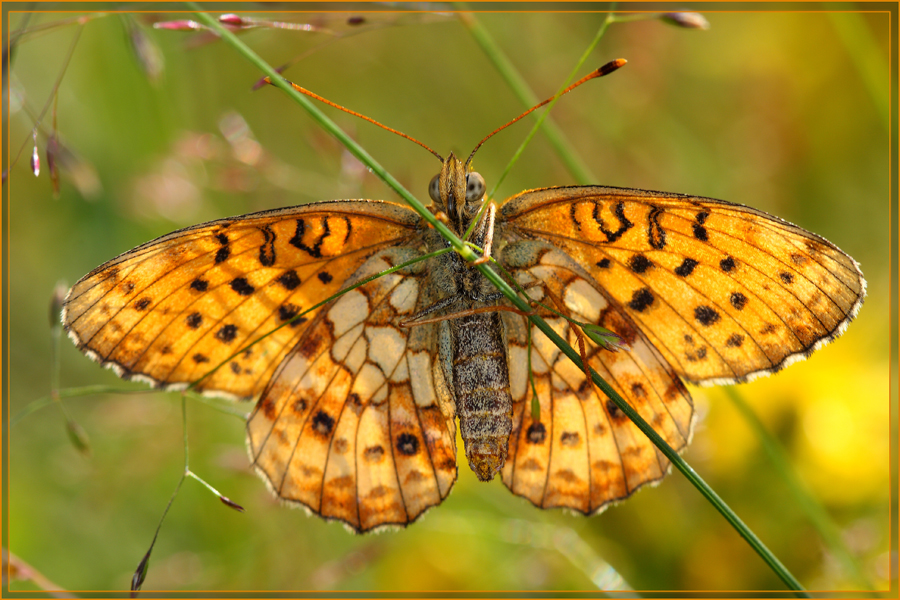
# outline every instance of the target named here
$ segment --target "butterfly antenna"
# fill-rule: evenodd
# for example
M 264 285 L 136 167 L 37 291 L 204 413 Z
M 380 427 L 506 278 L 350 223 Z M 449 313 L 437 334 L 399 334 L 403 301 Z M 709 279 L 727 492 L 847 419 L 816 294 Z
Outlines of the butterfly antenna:
M 335 103 L 312 92 L 286 79 L 284 80 L 296 90 L 296 91 L 328 105 L 369 122 L 388 131 L 413 142 L 424 148 L 434 155 L 442 162 L 445 162 L 442 156 L 423 143 L 404 133 L 389 127 L 369 117 Z M 274 85 L 270 78 L 266 77 L 262 82 Z
M 593 79 L 607 75 L 624 66 L 628 61 L 620 58 L 607 63 L 553 96 L 541 102 L 492 132 L 479 142 L 471 153 L 466 162 L 467 167 L 475 154 L 485 142 L 496 134 L 520 120 L 537 109 L 551 102 L 557 98 L 571 91 L 577 87 Z

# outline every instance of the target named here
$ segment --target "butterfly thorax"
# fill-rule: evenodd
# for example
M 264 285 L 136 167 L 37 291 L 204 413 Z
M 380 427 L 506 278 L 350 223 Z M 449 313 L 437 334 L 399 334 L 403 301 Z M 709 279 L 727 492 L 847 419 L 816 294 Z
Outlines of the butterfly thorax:
M 468 313 L 473 309 L 490 305 L 497 291 L 480 272 L 455 253 L 449 253 L 438 259 L 441 263 L 432 273 L 437 285 L 447 291 L 445 312 L 448 316 L 445 334 L 449 339 L 441 348 L 449 354 L 442 360 L 453 390 L 461 434 L 470 466 L 480 480 L 489 481 L 504 465 L 508 449 L 508 441 L 512 426 L 512 407 L 506 346 L 500 314 L 496 312 Z M 441 172 L 432 182 L 430 192 L 438 210 L 444 212 L 454 233 L 462 237 L 478 214 L 484 200 L 484 185 L 480 175 L 466 171 L 465 165 L 451 154 L 444 164 Z M 491 230 L 486 212 L 476 224 L 469 241 L 483 249 Z

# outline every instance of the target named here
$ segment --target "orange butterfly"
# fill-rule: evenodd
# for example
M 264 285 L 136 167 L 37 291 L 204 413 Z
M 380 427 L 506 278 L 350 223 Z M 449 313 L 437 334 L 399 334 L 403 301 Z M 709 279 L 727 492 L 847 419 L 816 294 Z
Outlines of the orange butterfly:
M 446 253 L 367 281 L 380 273 L 448 246 L 441 236 L 410 208 L 379 201 L 343 200 L 261 212 L 185 228 L 138 247 L 98 267 L 75 284 L 66 300 L 62 322 L 80 350 L 126 379 L 142 379 L 164 389 L 186 389 L 244 399 L 260 397 L 246 427 L 253 465 L 277 496 L 362 532 L 385 525 L 406 525 L 447 496 L 456 478 L 456 416 L 470 466 L 482 481 L 499 474 L 509 489 L 543 508 L 565 507 L 591 515 L 667 474 L 669 461 L 525 316 L 505 309 L 492 285 L 456 253 Z M 630 351 L 589 348 L 586 361 L 677 451 L 689 443 L 693 421 L 693 403 L 681 379 L 703 384 L 740 382 L 781 369 L 837 337 L 858 312 L 866 291 L 858 263 L 825 239 L 755 209 L 708 198 L 603 186 L 555 187 L 522 192 L 497 207 L 485 204 L 483 178 L 451 154 L 429 186 L 435 212 L 461 237 L 473 226 L 472 242 L 488 252 L 529 298 L 555 310 L 546 319 L 562 338 L 577 342 L 576 321 L 602 326 L 623 338 Z M 319 307 L 315 305 L 360 282 L 364 283 Z

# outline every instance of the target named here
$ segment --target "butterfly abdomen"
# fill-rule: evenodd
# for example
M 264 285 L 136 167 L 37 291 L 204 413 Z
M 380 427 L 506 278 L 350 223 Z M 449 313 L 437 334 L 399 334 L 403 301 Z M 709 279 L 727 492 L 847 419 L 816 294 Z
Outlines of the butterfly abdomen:
M 500 313 L 480 313 L 451 320 L 453 384 L 461 433 L 470 467 L 482 481 L 489 481 L 503 466 L 507 453 L 509 436 L 512 428 L 512 401 L 509 389 L 509 378 L 506 351 L 503 341 Z

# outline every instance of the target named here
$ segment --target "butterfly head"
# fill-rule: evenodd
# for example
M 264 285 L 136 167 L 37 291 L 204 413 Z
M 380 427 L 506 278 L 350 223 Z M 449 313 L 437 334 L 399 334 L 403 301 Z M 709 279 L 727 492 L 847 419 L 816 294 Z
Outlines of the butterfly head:
M 464 231 L 480 207 L 485 193 L 485 183 L 483 177 L 478 173 L 470 170 L 467 163 L 462 163 L 452 152 L 443 162 L 441 172 L 434 176 L 429 185 L 429 194 L 437 209 L 443 212 L 448 216 L 453 227 L 458 231 Z

